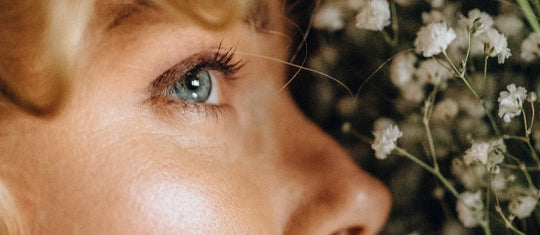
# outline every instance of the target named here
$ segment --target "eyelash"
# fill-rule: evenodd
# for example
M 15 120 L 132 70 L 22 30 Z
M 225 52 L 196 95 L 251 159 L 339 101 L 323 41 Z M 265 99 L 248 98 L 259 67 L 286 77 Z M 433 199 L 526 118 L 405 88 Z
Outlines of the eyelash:
M 219 111 L 223 111 L 226 105 L 199 103 L 172 98 L 173 87 L 176 82 L 182 82 L 191 76 L 193 76 L 203 70 L 216 71 L 222 74 L 224 79 L 231 80 L 237 79 L 236 75 L 240 69 L 245 65 L 244 61 L 235 59 L 235 46 L 225 51 L 224 52 L 221 43 L 215 52 L 204 52 L 196 54 L 175 65 L 163 73 L 157 78 L 152 83 L 150 94 L 151 100 L 155 103 L 162 101 L 167 105 L 181 105 L 183 109 L 189 109 L 199 111 L 207 111 L 215 114 Z

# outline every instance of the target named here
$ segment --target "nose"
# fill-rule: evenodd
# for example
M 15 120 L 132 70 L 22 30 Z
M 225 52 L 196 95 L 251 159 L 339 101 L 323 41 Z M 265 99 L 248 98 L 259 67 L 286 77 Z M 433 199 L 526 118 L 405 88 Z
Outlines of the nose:
M 331 138 L 312 123 L 300 115 L 296 119 L 283 128 L 284 135 L 296 139 L 282 143 L 285 164 L 291 169 L 290 180 L 296 184 L 294 188 L 297 189 L 292 199 L 296 201 L 294 209 L 290 212 L 290 216 L 286 226 L 285 234 L 377 234 L 384 224 L 390 209 L 390 194 L 382 183 L 364 171 L 358 168 L 349 155 Z

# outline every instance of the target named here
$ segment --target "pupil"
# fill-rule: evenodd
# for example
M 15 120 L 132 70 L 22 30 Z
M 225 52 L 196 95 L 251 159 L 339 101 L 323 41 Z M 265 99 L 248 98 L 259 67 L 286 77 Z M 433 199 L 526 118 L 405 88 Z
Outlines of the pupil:
M 200 80 L 196 78 L 192 79 L 189 79 L 191 80 L 187 81 L 186 87 L 190 90 L 197 90 L 200 86 Z

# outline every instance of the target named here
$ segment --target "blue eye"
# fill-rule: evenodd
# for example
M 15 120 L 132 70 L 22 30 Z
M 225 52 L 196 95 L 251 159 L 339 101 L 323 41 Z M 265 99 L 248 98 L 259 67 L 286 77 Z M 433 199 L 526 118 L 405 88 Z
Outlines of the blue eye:
M 204 69 L 192 74 L 188 74 L 185 78 L 178 81 L 174 83 L 172 94 L 176 97 L 188 101 L 202 103 L 211 103 L 218 104 L 217 82 L 214 76 L 206 69 Z

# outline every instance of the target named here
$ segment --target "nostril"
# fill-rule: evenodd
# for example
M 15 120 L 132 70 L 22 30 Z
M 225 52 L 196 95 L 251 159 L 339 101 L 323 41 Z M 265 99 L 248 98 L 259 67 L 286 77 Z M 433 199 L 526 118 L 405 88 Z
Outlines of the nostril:
M 354 228 L 349 228 L 338 231 L 331 234 L 332 235 L 362 235 L 364 231 L 365 230 L 361 227 L 352 227 Z

